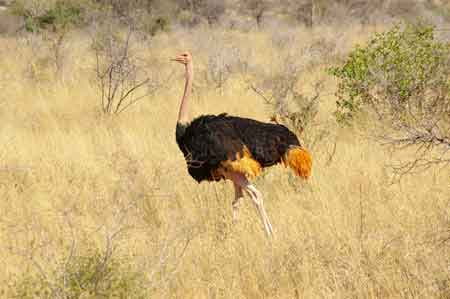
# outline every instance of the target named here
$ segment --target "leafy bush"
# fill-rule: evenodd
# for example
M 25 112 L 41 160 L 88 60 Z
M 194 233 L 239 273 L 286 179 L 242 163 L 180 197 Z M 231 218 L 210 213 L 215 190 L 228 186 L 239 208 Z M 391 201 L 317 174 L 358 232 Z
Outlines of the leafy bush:
M 61 27 L 65 29 L 68 25 L 79 24 L 82 18 L 82 7 L 74 2 L 61 0 L 56 2 L 54 5 L 37 14 L 27 7 L 24 2 L 20 1 L 15 2 L 12 9 L 13 13 L 24 18 L 24 28 L 29 32 L 37 32 L 44 29 L 51 29 L 55 31 Z
M 370 117 L 375 117 L 374 125 L 387 125 L 379 135 L 385 143 L 400 147 L 413 146 L 419 146 L 421 160 L 425 153 L 437 148 L 442 149 L 441 155 L 431 161 L 426 159 L 426 166 L 431 162 L 449 162 L 446 156 L 450 147 L 450 45 L 437 40 L 434 35 L 434 27 L 421 23 L 402 26 L 398 25 L 383 33 L 377 34 L 364 47 L 359 46 L 352 52 L 342 66 L 332 68 L 331 73 L 338 78 L 339 82 L 337 93 L 337 107 L 336 116 L 338 121 L 349 124 L 353 121 L 355 117 L 363 112 Z
M 421 102 L 417 97 L 422 95 L 431 88 L 437 88 L 449 91 L 449 80 L 450 68 L 448 64 L 450 51 L 449 46 L 434 39 L 433 27 L 429 26 L 409 24 L 403 29 L 398 25 L 386 32 L 378 34 L 364 47 L 357 47 L 349 56 L 343 66 L 332 68 L 331 73 L 339 79 L 337 109 L 336 115 L 339 121 L 348 121 L 354 117 L 357 112 L 370 107 L 377 111 L 383 108 L 389 108 L 398 113 L 411 105 L 414 98 L 416 103 Z
M 64 272 L 57 275 L 52 279 L 30 272 L 11 285 L 12 289 L 8 295 L 12 298 L 147 298 L 146 289 L 142 287 L 145 278 L 143 274 L 130 270 L 128 259 L 121 259 L 110 256 L 106 256 L 96 251 L 91 251 L 85 255 L 73 256 L 67 264 Z

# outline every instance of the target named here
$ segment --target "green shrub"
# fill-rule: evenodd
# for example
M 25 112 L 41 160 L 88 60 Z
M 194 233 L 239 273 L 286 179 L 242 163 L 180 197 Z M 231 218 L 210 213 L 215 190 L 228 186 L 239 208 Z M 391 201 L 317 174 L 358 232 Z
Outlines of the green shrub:
M 16 280 L 12 285 L 9 295 L 12 298 L 65 298 L 69 299 L 82 298 L 148 298 L 145 286 L 144 275 L 131 269 L 129 260 L 117 258 L 101 254 L 97 251 L 92 251 L 84 255 L 73 256 L 67 263 L 64 270 L 57 274 L 52 279 L 48 276 L 44 278 L 40 275 L 31 271 L 27 271 L 24 276 Z
M 438 91 L 447 91 L 448 96 L 450 67 L 448 63 L 450 50 L 449 45 L 434 39 L 434 27 L 420 24 L 408 24 L 404 27 L 397 25 L 387 32 L 376 34 L 374 38 L 370 40 L 366 46 L 358 46 L 349 56 L 342 66 L 332 68 L 330 73 L 339 79 L 336 118 L 342 122 L 349 122 L 358 112 L 371 110 L 381 115 L 388 113 L 397 114 L 412 106 L 417 105 L 423 102 L 422 96 L 431 90 Z
M 65 28 L 69 25 L 74 25 L 82 23 L 82 10 L 81 6 L 75 2 L 62 0 L 56 2 L 54 5 L 38 14 L 27 8 L 23 2 L 19 1 L 15 2 L 12 8 L 13 14 L 23 17 L 25 30 L 29 32 L 37 32 L 41 30 L 50 29 L 54 31 L 63 28 Z
M 395 173 L 401 175 L 440 164 L 444 165 L 450 163 L 450 82 L 450 45 L 435 39 L 433 26 L 418 24 L 408 24 L 403 27 L 398 25 L 386 32 L 378 34 L 364 47 L 356 47 L 342 66 L 331 69 L 331 73 L 339 79 L 336 116 L 338 121 L 349 124 L 355 117 L 363 112 L 370 124 L 370 134 L 379 140 L 382 144 L 390 146 L 392 149 L 403 150 L 408 147 L 413 148 L 415 156 L 407 162 L 396 162 L 393 166 Z

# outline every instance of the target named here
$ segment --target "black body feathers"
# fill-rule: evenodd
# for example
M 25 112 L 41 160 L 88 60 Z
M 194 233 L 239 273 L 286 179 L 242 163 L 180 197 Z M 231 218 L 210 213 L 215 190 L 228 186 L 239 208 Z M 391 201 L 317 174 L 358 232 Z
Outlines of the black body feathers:
M 213 175 L 214 171 L 220 166 L 221 162 L 228 160 L 234 161 L 237 157 L 242 156 L 245 148 L 249 150 L 253 158 L 263 167 L 270 166 L 280 162 L 283 156 L 291 146 L 299 146 L 300 144 L 296 135 L 284 126 L 277 124 L 266 123 L 246 118 L 235 117 L 224 114 L 218 115 L 204 115 L 197 118 L 187 125 L 177 124 L 176 131 L 176 140 L 187 161 L 188 171 L 191 176 L 199 182 L 203 180 L 220 180 L 221 178 Z

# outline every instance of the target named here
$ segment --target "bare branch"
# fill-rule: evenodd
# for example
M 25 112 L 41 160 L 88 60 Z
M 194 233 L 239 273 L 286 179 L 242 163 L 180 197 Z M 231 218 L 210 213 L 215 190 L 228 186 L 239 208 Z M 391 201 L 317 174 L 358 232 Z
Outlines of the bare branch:
M 264 100 L 266 104 L 273 104 L 273 97 L 267 98 L 269 97 L 265 96 L 263 92 L 252 84 L 250 84 L 249 87 L 252 90 Z
M 135 41 L 136 29 L 131 20 L 123 37 L 114 29 L 116 25 L 113 24 L 111 20 L 106 20 L 104 24 L 95 30 L 97 31 L 92 38 L 92 47 L 94 51 L 96 59 L 96 77 L 100 93 L 102 109 L 104 113 L 117 114 L 121 113 L 131 106 L 155 91 L 157 88 L 149 88 L 144 91 L 142 87 L 149 84 L 154 87 L 161 85 L 154 81 L 153 77 L 147 75 L 138 56 L 133 49 L 133 44 Z

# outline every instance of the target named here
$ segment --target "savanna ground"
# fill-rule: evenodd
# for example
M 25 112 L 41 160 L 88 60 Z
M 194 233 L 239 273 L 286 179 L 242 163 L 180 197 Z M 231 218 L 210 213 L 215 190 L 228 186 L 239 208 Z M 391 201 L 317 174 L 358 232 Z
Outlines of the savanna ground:
M 150 94 L 117 116 L 102 112 L 90 35 L 82 31 L 73 31 L 65 37 L 63 66 L 55 67 L 53 51 L 43 37 L 27 34 L 0 37 L 0 195 L 0 295 L 5 298 L 448 298 L 450 294 L 450 196 L 448 167 L 434 167 L 393 180 L 392 164 L 414 158 L 414 151 L 392 152 L 367 134 L 368 123 L 350 127 L 340 126 L 334 119 L 336 82 L 326 69 L 340 62 L 356 44 L 363 44 L 372 34 L 390 28 L 390 23 L 354 24 L 323 23 L 312 27 L 302 26 L 267 27 L 242 30 L 200 25 L 193 28 L 180 28 L 160 33 L 149 39 L 133 39 L 131 46 L 158 85 Z M 270 167 L 254 183 L 265 195 L 265 205 L 275 231 L 273 240 L 267 239 L 256 211 L 249 200 L 242 202 L 238 224 L 231 224 L 231 203 L 234 193 L 231 182 L 197 184 L 187 173 L 184 159 L 175 142 L 175 125 L 183 84 L 183 67 L 168 60 L 186 48 L 193 53 L 196 74 L 190 115 L 225 112 L 268 122 L 274 109 L 249 87 L 267 74 L 288 72 L 291 64 L 300 72 L 294 88 L 306 96 L 316 95 L 316 82 L 322 82 L 319 92 L 318 113 L 302 134 L 314 158 L 313 174 L 310 180 L 303 182 L 281 166 Z M 234 66 L 232 75 L 219 79 L 207 69 L 221 63 Z

